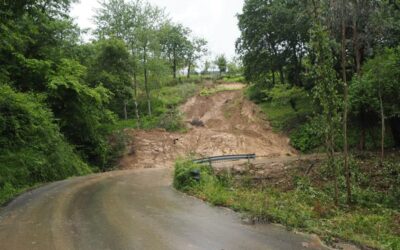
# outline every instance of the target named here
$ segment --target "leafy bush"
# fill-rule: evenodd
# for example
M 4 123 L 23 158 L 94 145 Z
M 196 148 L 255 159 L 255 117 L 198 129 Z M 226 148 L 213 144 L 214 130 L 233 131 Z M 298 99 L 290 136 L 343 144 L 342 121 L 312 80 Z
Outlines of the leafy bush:
M 323 141 L 323 137 L 322 136 L 319 132 L 320 129 L 317 128 L 318 124 L 313 120 L 309 122 L 308 122 L 292 131 L 290 135 L 291 143 L 293 147 L 302 152 L 309 152 L 318 147 L 322 145 Z
M 222 78 L 223 82 L 228 83 L 245 83 L 245 79 L 244 76 L 229 76 L 229 75 Z
M 212 170 L 211 168 L 205 165 L 198 164 L 194 163 L 190 160 L 186 159 L 181 159 L 176 162 L 175 165 L 174 178 L 173 185 L 176 189 L 184 191 L 188 191 L 192 189 L 200 183 L 193 178 L 193 171 L 199 171 L 200 175 L 200 182 L 207 183 L 208 178 L 211 176 Z
M 265 88 L 266 87 L 262 84 L 258 84 L 260 83 L 256 84 L 252 84 L 248 87 L 247 88 L 245 93 L 247 97 L 248 98 L 256 103 L 260 103 L 264 102 L 267 97 L 267 96 L 264 90 Z
M 172 109 L 161 115 L 160 120 L 159 127 L 160 127 L 172 132 L 181 131 L 185 128 L 185 124 L 183 123 L 183 119 L 181 113 L 176 109 Z
M 90 168 L 86 165 L 74 151 L 74 148 L 65 141 L 54 121 L 52 114 L 44 105 L 38 102 L 39 96 L 28 94 L 17 93 L 8 86 L 0 86 L 0 143 L 2 146 L 0 149 L 0 188 L 2 191 L 13 192 L 18 189 L 33 185 L 37 183 L 46 182 L 63 179 L 70 176 L 87 174 L 91 172 Z

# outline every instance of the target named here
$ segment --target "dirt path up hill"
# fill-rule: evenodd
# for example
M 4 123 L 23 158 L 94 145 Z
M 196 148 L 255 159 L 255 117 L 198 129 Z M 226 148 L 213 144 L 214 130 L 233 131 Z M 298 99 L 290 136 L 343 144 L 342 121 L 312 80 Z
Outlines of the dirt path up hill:
M 124 157 L 119 164 L 125 169 L 136 168 L 171 167 L 176 158 L 190 154 L 201 156 L 213 156 L 231 154 L 243 154 L 254 153 L 260 156 L 276 157 L 297 155 L 295 151 L 289 144 L 289 138 L 273 132 L 267 121 L 262 119 L 259 108 L 243 96 L 242 85 L 234 84 L 229 87 L 235 86 L 237 90 L 220 92 L 210 96 L 202 96 L 198 95 L 188 100 L 180 109 L 184 115 L 188 129 L 188 133 L 171 133 L 161 130 L 144 131 L 140 130 L 127 130 L 128 134 L 133 138 L 130 148 L 132 153 Z M 191 121 L 199 119 L 204 126 L 192 126 Z

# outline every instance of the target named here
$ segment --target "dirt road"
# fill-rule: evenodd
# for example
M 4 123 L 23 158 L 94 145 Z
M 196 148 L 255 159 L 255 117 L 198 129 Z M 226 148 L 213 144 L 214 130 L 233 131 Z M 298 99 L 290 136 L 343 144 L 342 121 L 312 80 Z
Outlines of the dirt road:
M 170 187 L 172 170 L 165 168 L 114 172 L 57 182 L 23 195 L 14 201 L 0 213 L 0 250 L 36 250 L 73 249 L 96 250 L 109 249 L 116 250 L 123 249 L 156 250 L 160 249 L 183 250 L 195 249 L 216 250 L 254 250 L 261 249 L 265 250 L 314 249 L 324 249 L 316 238 L 301 235 L 290 232 L 279 226 L 269 225 L 250 226 L 242 224 L 238 215 L 226 209 L 214 208 L 196 199 L 183 195 Z

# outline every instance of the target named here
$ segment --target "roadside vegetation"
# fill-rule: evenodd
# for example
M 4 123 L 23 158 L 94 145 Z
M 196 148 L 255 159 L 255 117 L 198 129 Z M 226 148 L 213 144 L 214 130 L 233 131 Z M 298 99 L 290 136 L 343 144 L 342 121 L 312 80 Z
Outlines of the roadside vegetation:
M 288 134 L 294 147 L 303 152 L 326 152 L 327 160 L 334 178 L 335 191 L 333 195 L 337 206 L 339 206 L 339 179 L 344 177 L 346 181 L 347 204 L 352 205 L 352 170 L 349 165 L 351 156 L 358 151 L 363 152 L 372 151 L 382 166 L 385 159 L 386 150 L 397 152 L 400 145 L 400 109 L 398 100 L 400 100 L 400 42 L 398 34 L 399 30 L 400 14 L 398 3 L 381 1 L 374 2 L 352 1 L 326 1 L 298 2 L 279 0 L 265 2 L 258 0 L 250 0 L 245 3 L 242 14 L 238 16 L 241 36 L 237 43 L 237 49 L 243 59 L 243 70 L 246 81 L 250 83 L 246 93 L 250 99 L 260 104 L 274 128 Z M 336 157 L 344 157 L 344 173 L 340 172 L 336 162 Z
M 183 130 L 183 125 L 177 106 L 198 90 L 202 77 L 194 73 L 200 59 L 207 53 L 207 42 L 203 39 L 192 35 L 191 30 L 178 23 L 173 23 L 167 13 L 163 10 L 146 2 L 129 0 L 103 0 L 94 18 L 96 25 L 90 42 L 84 42 L 81 35 L 87 32 L 79 29 L 69 14 L 72 1 L 67 0 L 49 1 L 1 1 L 0 7 L 0 112 L 0 205 L 20 192 L 40 184 L 86 174 L 114 169 L 116 162 L 124 151 L 126 140 L 123 129 L 128 127 L 146 129 L 159 127 L 174 131 Z
M 302 153 L 318 152 L 327 154 L 321 164 L 312 167 L 312 171 L 298 169 L 287 174 L 291 177 L 288 185 L 279 182 L 274 186 L 270 179 L 259 184 L 255 175 L 234 176 L 214 172 L 208 167 L 194 164 L 189 161 L 178 161 L 175 170 L 175 187 L 219 206 L 226 206 L 242 212 L 257 220 L 282 223 L 288 227 L 316 233 L 329 243 L 333 243 L 338 239 L 377 249 L 400 249 L 399 177 L 400 115 L 400 42 L 399 38 L 400 8 L 396 1 L 297 1 L 276 0 L 272 1 L 250 0 L 245 2 L 242 14 L 238 16 L 241 35 L 237 43 L 237 50 L 243 60 L 242 69 L 247 86 L 246 96 L 258 104 L 275 130 L 289 135 L 292 146 Z M 196 182 L 190 172 L 194 169 L 201 169 L 201 182 Z
M 334 186 L 327 180 L 333 180 L 328 165 L 324 164 L 320 166 L 309 175 L 304 175 L 305 169 L 297 169 L 287 173 L 290 177 L 287 183 L 276 180 L 277 185 L 269 179 L 260 184 L 259 179 L 248 173 L 240 175 L 234 175 L 229 172 L 214 173 L 213 169 L 206 165 L 195 164 L 190 160 L 180 160 L 176 162 L 174 177 L 174 188 L 195 196 L 217 206 L 228 207 L 243 214 L 250 221 L 257 223 L 273 222 L 283 224 L 289 229 L 294 229 L 317 234 L 326 242 L 332 245 L 343 240 L 357 245 L 380 249 L 396 249 L 400 247 L 399 227 L 400 223 L 399 197 L 400 184 L 399 179 L 394 176 L 390 177 L 393 170 L 399 171 L 399 155 L 392 155 L 393 158 L 386 160 L 383 167 L 375 168 L 377 162 L 363 162 L 368 168 L 359 168 L 362 157 L 353 159 L 351 165 L 354 175 L 353 185 L 354 199 L 351 207 L 344 205 L 336 206 L 333 198 Z M 346 202 L 345 189 L 345 179 L 341 177 L 339 186 L 342 194 L 339 198 L 342 204 Z M 200 182 L 195 179 L 193 173 L 200 171 Z M 339 161 L 340 171 L 343 172 L 343 161 Z M 374 178 L 375 182 L 371 184 L 370 179 Z M 372 175 L 371 171 L 380 171 Z

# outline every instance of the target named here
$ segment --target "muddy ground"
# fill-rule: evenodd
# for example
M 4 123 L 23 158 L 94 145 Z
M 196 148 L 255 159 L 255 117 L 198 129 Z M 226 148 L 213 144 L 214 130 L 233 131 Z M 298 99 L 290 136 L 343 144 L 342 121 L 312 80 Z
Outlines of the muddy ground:
M 167 167 L 171 167 L 176 159 L 191 154 L 201 157 L 214 156 L 230 154 L 249 154 L 254 153 L 265 158 L 288 157 L 297 155 L 296 151 L 289 145 L 289 139 L 285 136 L 274 132 L 265 117 L 257 106 L 243 96 L 243 84 L 230 84 L 226 86 L 235 90 L 219 92 L 211 96 L 203 96 L 197 95 L 191 98 L 180 108 L 188 128 L 187 133 L 172 133 L 159 129 L 148 131 L 130 129 L 126 131 L 131 139 L 128 148 L 128 152 L 120 162 L 121 169 Z M 202 121 L 196 126 L 190 125 L 194 120 Z

